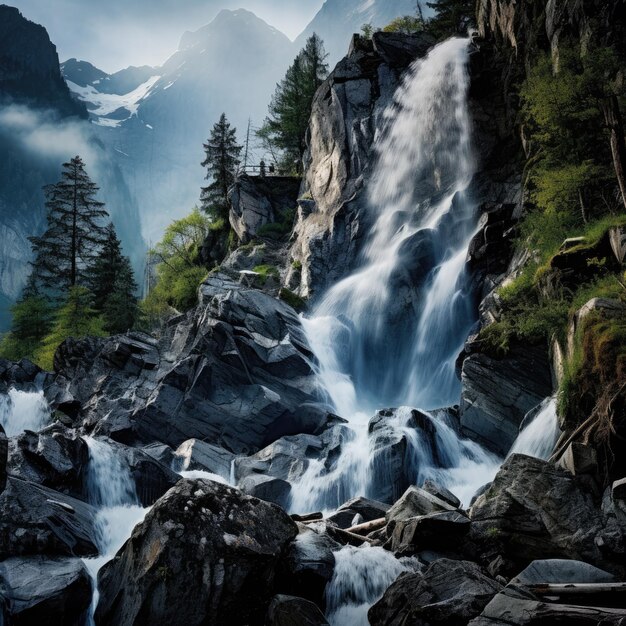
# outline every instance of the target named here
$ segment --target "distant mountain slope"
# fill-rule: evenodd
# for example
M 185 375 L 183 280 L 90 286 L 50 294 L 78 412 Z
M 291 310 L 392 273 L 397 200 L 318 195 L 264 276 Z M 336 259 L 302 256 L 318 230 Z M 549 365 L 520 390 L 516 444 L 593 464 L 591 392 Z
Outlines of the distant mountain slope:
M 120 165 L 125 171 L 134 196 L 142 208 L 143 231 L 147 238 L 156 240 L 170 221 L 187 213 L 198 201 L 204 174 L 200 164 L 203 158 L 202 145 L 222 111 L 239 130 L 239 139 L 243 139 L 249 117 L 258 126 L 265 116 L 272 93 L 294 55 L 294 46 L 285 35 L 246 10 L 229 11 L 224 10 L 207 26 L 182 36 L 178 51 L 160 68 L 147 68 L 126 85 L 131 91 L 109 89 L 109 80 L 90 65 L 71 60 L 63 65 L 65 76 L 75 95 L 86 104 L 101 141 L 115 149 Z M 121 72 L 109 77 L 113 82 Z
M 417 0 L 326 0 L 324 4 L 315 17 L 295 41 L 297 48 L 301 48 L 309 36 L 315 32 L 324 40 L 326 49 L 329 54 L 329 61 L 332 68 L 347 52 L 352 34 L 360 32 L 362 24 L 369 23 L 381 29 L 398 16 L 415 15 L 417 8 Z M 426 7 L 426 1 L 422 0 L 421 5 L 425 15 L 433 13 Z
M 73 98 L 60 72 L 58 55 L 44 28 L 25 19 L 17 9 L 0 4 L 0 280 L 0 332 L 9 324 L 9 305 L 19 296 L 28 273 L 31 254 L 29 236 L 39 234 L 45 226 L 45 212 L 42 186 L 58 181 L 62 162 L 79 153 L 87 160 L 89 172 L 102 188 L 100 197 L 106 202 L 127 252 L 133 258 L 136 270 L 141 268 L 145 247 L 140 235 L 138 213 L 117 163 L 111 158 L 111 151 L 93 134 L 93 127 L 86 120 L 88 114 L 84 106 Z

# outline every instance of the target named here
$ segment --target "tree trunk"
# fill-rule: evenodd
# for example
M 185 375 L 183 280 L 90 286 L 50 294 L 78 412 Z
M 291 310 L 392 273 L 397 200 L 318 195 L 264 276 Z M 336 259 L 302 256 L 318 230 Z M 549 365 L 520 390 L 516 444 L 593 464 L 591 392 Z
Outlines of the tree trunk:
M 623 123 L 618 101 L 616 95 L 611 95 L 602 102 L 601 105 L 606 124 L 610 132 L 610 142 L 613 161 L 616 176 L 620 190 L 623 204 L 626 209 L 626 142 L 624 136 L 624 130 Z

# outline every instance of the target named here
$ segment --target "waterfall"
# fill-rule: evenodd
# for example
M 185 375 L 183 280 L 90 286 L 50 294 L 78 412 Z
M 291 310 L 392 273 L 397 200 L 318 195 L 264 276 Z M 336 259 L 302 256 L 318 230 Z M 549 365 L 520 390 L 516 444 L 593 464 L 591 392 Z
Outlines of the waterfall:
M 336 626 L 368 624 L 367 611 L 382 596 L 384 592 L 401 573 L 419 569 L 419 562 L 413 558 L 396 559 L 392 553 L 380 547 L 365 546 L 360 548 L 345 546 L 334 553 L 335 565 L 333 576 L 326 590 L 327 618 L 331 626 Z
M 455 372 L 455 361 L 477 317 L 476 302 L 466 264 L 467 249 L 476 229 L 476 209 L 467 191 L 474 172 L 471 144 L 471 126 L 467 105 L 469 40 L 456 37 L 436 46 L 424 59 L 415 61 L 383 117 L 385 122 L 375 144 L 375 165 L 367 191 L 368 206 L 374 225 L 357 270 L 328 290 L 309 319 L 302 319 L 305 332 L 318 361 L 318 382 L 339 415 L 347 419 L 352 432 L 333 470 L 312 462 L 291 496 L 294 511 L 332 508 L 357 495 L 376 496 L 376 475 L 384 471 L 381 449 L 367 431 L 374 411 L 383 407 L 420 407 L 428 428 L 436 437 L 427 442 L 407 420 L 407 409 L 397 409 L 384 427 L 390 435 L 404 437 L 411 482 L 419 482 L 432 476 L 467 499 L 495 472 L 500 461 L 473 442 L 463 440 L 445 415 L 432 409 L 457 404 L 461 387 Z
M 7 393 L 0 395 L 0 421 L 8 437 L 16 436 L 27 430 L 38 431 L 50 422 L 50 409 L 42 391 L 23 391 L 12 388 Z
M 90 611 L 89 626 L 93 626 L 93 616 L 98 601 L 97 574 L 100 568 L 113 557 L 129 537 L 133 528 L 142 521 L 148 510 L 140 505 L 134 481 L 127 464 L 117 450 L 108 443 L 91 437 L 84 437 L 89 449 L 89 462 L 86 474 L 86 484 L 88 501 L 98 509 L 96 521 L 98 533 L 98 546 L 101 556 L 84 560 L 94 582 L 94 594 Z
M 557 414 L 557 400 L 555 395 L 544 400 L 540 405 L 529 412 L 523 421 L 521 430 L 508 455 L 517 453 L 535 457 L 546 460 L 550 457 L 557 442 L 560 432 Z

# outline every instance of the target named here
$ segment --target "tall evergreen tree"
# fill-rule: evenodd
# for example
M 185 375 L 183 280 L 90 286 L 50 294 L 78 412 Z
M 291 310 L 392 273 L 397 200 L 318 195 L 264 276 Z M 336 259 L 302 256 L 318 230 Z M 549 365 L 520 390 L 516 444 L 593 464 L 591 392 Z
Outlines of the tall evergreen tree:
M 315 93 L 327 76 L 328 72 L 327 57 L 322 40 L 314 33 L 308 40 L 287 71 L 285 77 L 277 86 L 269 107 L 269 114 L 258 134 L 261 139 L 274 145 L 283 151 L 283 165 L 289 167 L 298 162 L 305 150 L 305 139 Z
M 133 326 L 137 309 L 136 294 L 137 286 L 129 259 L 122 254 L 121 243 L 117 236 L 114 226 L 111 222 L 106 228 L 106 237 L 102 245 L 100 253 L 88 270 L 88 284 L 94 298 L 93 304 L 95 309 L 104 314 L 105 330 L 113 333 L 126 331 Z
M 58 183 L 45 187 L 47 215 L 47 229 L 41 236 L 30 238 L 35 255 L 34 272 L 41 285 L 54 291 L 59 292 L 85 282 L 86 270 L 98 253 L 105 236 L 105 228 L 102 221 L 108 215 L 103 203 L 95 199 L 99 188 L 91 180 L 85 170 L 84 162 L 78 155 L 63 165 L 62 178 Z
M 228 190 L 234 182 L 237 168 L 240 162 L 239 158 L 242 148 L 236 141 L 236 129 L 232 128 L 223 112 L 218 122 L 214 125 L 208 140 L 204 145 L 205 159 L 200 165 L 207 168 L 206 180 L 213 180 L 208 186 L 202 188 L 200 201 L 202 210 L 215 219 L 228 220 L 229 205 L 228 198 Z
M 469 27 L 475 22 L 476 0 L 436 0 L 431 2 L 427 2 L 427 6 L 436 12 L 429 22 L 429 30 L 438 37 L 443 38 L 455 35 L 465 35 Z

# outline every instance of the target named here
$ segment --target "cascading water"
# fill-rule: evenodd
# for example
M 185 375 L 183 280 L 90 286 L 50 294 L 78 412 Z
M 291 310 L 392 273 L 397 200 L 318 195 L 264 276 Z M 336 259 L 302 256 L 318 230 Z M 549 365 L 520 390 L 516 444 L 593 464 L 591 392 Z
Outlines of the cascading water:
M 522 424 L 522 428 L 508 455 L 517 453 L 544 459 L 548 459 L 552 453 L 560 433 L 557 411 L 557 401 L 556 396 L 547 398 L 527 415 Z
M 415 62 L 385 114 L 385 126 L 375 145 L 376 163 L 367 192 L 374 226 L 359 269 L 327 291 L 311 318 L 302 322 L 319 364 L 319 381 L 339 415 L 347 419 L 353 433 L 331 473 L 321 464 L 312 463 L 292 495 L 293 510 L 331 508 L 356 495 L 372 495 L 376 444 L 368 434 L 368 423 L 376 409 L 395 406 L 420 407 L 436 432 L 439 466 L 432 462 L 430 447 L 406 424 L 406 410 L 399 410 L 386 426 L 406 436 L 414 482 L 435 475 L 442 483 L 470 495 L 499 462 L 472 442 L 461 440 L 455 430 L 433 409 L 458 403 L 460 385 L 455 373 L 455 360 L 477 316 L 475 299 L 465 267 L 466 252 L 476 229 L 476 210 L 467 192 L 474 170 L 471 146 L 470 120 L 467 107 L 469 40 L 453 38 L 435 47 L 425 58 Z
M 93 615 L 98 601 L 97 574 L 100 568 L 113 557 L 130 535 L 133 528 L 144 519 L 148 509 L 141 506 L 138 499 L 134 482 L 128 467 L 113 447 L 107 443 L 91 437 L 85 437 L 89 450 L 89 462 L 86 479 L 87 494 L 89 502 L 98 508 L 97 521 L 100 557 L 84 560 L 94 580 L 94 595 L 90 612 L 90 626 L 93 625 Z
M 50 409 L 42 391 L 23 391 L 12 388 L 7 393 L 0 395 L 0 421 L 8 437 L 16 436 L 27 430 L 37 431 L 44 427 L 50 420 Z

